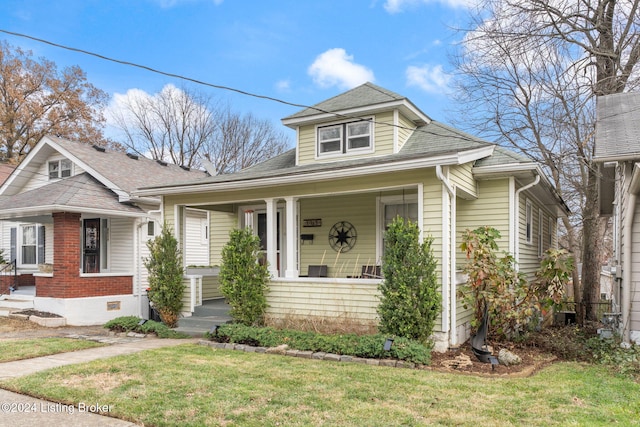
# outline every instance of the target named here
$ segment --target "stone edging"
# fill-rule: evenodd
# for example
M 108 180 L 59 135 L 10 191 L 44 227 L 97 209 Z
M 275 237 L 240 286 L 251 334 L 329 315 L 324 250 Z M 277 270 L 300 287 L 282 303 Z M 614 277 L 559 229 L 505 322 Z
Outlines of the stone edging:
M 220 343 L 212 341 L 200 340 L 198 344 L 204 346 L 208 346 L 215 349 L 233 350 L 254 353 L 275 354 L 293 357 L 318 360 L 325 360 L 337 362 L 358 363 L 373 366 L 379 366 L 403 368 L 414 369 L 428 369 L 428 366 L 406 361 L 393 359 L 377 359 L 363 358 L 352 356 L 321 352 L 303 351 L 299 350 L 289 349 L 286 345 L 277 347 L 256 347 L 242 344 L 224 343 Z

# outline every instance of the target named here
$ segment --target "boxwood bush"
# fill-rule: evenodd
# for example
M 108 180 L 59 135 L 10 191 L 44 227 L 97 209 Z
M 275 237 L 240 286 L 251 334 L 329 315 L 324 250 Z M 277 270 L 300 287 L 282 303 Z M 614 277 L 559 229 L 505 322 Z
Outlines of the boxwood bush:
M 175 331 L 171 329 L 163 323 L 150 320 L 141 325 L 140 324 L 141 318 L 134 316 L 123 316 L 111 320 L 104 324 L 104 328 L 117 332 L 133 332 L 145 334 L 155 333 L 160 338 L 185 338 L 189 337 L 188 335 Z
M 430 364 L 431 348 L 416 341 L 396 336 L 389 352 L 384 350 L 384 344 L 387 337 L 381 334 L 371 335 L 342 334 L 338 335 L 325 335 L 316 333 L 267 327 L 254 327 L 235 323 L 221 325 L 214 334 L 207 334 L 208 338 L 214 341 L 265 347 L 274 347 L 285 344 L 290 348 L 303 351 L 324 352 L 366 358 L 393 358 L 420 364 Z

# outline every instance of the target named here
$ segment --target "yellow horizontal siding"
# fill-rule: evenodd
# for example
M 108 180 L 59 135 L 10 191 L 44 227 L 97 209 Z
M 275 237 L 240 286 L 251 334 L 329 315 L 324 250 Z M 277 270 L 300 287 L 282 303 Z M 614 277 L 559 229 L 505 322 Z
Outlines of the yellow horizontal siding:
M 295 282 L 272 280 L 269 285 L 269 290 L 267 294 L 267 301 L 269 305 L 268 313 L 276 317 L 285 317 L 290 315 L 303 316 L 314 316 L 332 318 L 342 316 L 356 320 L 378 321 L 376 308 L 379 303 L 379 294 L 376 283 L 359 283 L 355 282 L 345 283 L 329 280 L 321 281 L 317 279 L 306 282 L 301 279 Z M 369 280 L 355 279 L 369 282 Z
M 387 112 L 385 113 L 377 114 L 374 118 L 375 122 L 374 131 L 375 144 L 374 142 L 375 153 L 364 156 L 377 155 L 375 156 L 393 154 L 394 150 L 394 131 L 393 112 Z
M 300 218 L 318 218 L 322 220 L 322 227 L 300 227 L 300 234 L 314 234 L 314 241 L 300 244 L 300 268 L 301 274 L 306 274 L 308 270 L 308 265 L 328 265 L 328 277 L 344 277 L 354 275 L 360 275 L 362 265 L 373 265 L 377 264 L 376 253 L 376 194 L 368 193 L 355 195 L 327 197 L 300 200 Z M 339 253 L 332 249 L 329 243 L 329 232 L 332 226 L 340 221 L 347 221 L 355 227 L 357 234 L 356 244 L 349 252 Z
M 219 276 L 203 276 L 202 283 L 202 299 L 205 300 L 219 298 L 223 297 L 223 296 L 220 290 L 220 285 Z
M 398 123 L 399 126 L 397 130 L 398 136 L 398 150 L 401 149 L 412 134 L 416 127 L 414 123 L 405 116 L 403 114 L 399 114 Z
M 230 231 L 238 226 L 238 219 L 237 214 L 224 212 L 213 211 L 211 214 L 210 237 L 210 265 L 220 265 L 222 261 L 222 249 L 229 239 L 229 235 Z
M 450 176 L 449 177 L 451 183 L 455 185 L 458 197 L 469 198 L 477 198 L 478 195 L 476 181 L 472 173 L 472 163 L 467 163 L 462 165 L 454 166 L 449 169 Z
M 501 251 L 508 251 L 509 233 L 509 179 L 495 179 L 497 180 L 478 181 L 479 198 L 475 200 L 471 200 L 457 199 L 457 221 L 456 228 L 457 234 L 456 251 L 457 255 L 456 264 L 459 269 L 463 268 L 467 261 L 465 255 L 460 249 L 462 233 L 467 229 L 473 230 L 479 227 L 486 226 L 491 226 L 495 228 L 500 232 L 501 236 L 497 243 Z

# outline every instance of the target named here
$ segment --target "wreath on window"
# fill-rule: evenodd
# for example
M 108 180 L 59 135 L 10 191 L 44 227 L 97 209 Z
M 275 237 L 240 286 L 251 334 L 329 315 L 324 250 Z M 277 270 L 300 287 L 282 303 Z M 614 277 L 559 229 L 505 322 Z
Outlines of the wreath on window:
M 342 253 L 347 252 L 353 248 L 357 240 L 357 233 L 355 227 L 350 223 L 346 221 L 340 221 L 332 226 L 329 232 L 329 243 L 332 249 Z

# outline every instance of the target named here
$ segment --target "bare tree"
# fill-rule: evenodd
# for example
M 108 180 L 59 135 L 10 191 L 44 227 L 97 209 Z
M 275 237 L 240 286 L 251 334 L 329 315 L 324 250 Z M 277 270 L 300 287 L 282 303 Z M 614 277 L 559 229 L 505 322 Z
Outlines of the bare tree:
M 84 72 L 77 66 L 69 67 L 59 71 L 54 63 L 43 58 L 36 60 L 32 59 L 32 53 L 12 46 L 0 40 L 0 161 L 19 162 L 44 135 L 51 134 L 82 142 L 103 145 L 108 144 L 103 135 L 102 128 L 105 121 L 101 111 L 108 98 L 107 94 L 89 83 Z
M 125 96 L 116 96 L 116 106 L 110 109 L 110 115 L 116 125 L 122 132 L 124 138 L 123 145 L 130 151 L 159 160 L 164 160 L 187 167 L 199 166 L 199 156 L 206 143 L 213 135 L 215 128 L 214 114 L 210 98 L 185 88 L 179 89 L 172 85 L 166 85 L 160 92 L 152 96 L 140 90 L 129 90 Z
M 577 216 L 563 221 L 572 250 L 582 254 L 582 294 L 579 286 L 575 286 L 574 300 L 583 302 L 583 316 L 591 320 L 596 318 L 595 304 L 600 298 L 599 281 L 605 222 L 598 216 L 597 169 L 593 163 L 595 118 L 594 109 L 596 96 L 634 89 L 638 84 L 637 66 L 640 55 L 640 19 L 638 13 L 639 0 L 483 0 L 473 19 L 473 28 L 467 31 L 461 50 L 455 60 L 459 71 L 458 94 L 465 112 L 465 121 L 457 121 L 460 126 L 466 126 L 505 145 L 515 147 L 543 164 L 560 192 Z M 574 284 L 578 282 L 574 273 Z
M 282 152 L 287 145 L 287 139 L 285 135 L 275 131 L 269 121 L 255 119 L 251 114 L 243 116 L 226 108 L 220 108 L 212 98 L 193 90 L 167 85 L 158 93 L 153 96 L 138 90 L 131 90 L 125 95 L 116 96 L 116 105 L 110 109 L 110 114 L 115 124 L 122 132 L 124 140 L 123 145 L 128 149 L 141 155 L 163 160 L 189 167 L 200 167 L 204 158 L 209 159 L 219 173 L 229 173 L 252 165 Z
M 287 147 L 289 142 L 287 137 L 283 132 L 275 130 L 272 124 L 268 120 L 256 118 L 250 113 L 244 115 L 227 109 L 220 111 L 215 132 L 206 151 L 218 173 L 230 173 L 246 168 L 283 152 Z

